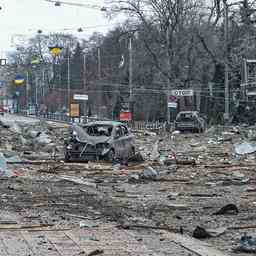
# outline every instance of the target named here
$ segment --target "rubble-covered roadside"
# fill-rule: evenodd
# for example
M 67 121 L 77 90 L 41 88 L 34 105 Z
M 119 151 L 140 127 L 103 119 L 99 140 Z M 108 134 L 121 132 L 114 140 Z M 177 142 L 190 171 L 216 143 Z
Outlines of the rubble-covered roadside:
M 50 122 L 40 121 L 28 122 L 22 121 L 14 121 L 9 118 L 3 118 L 3 116 L 0 120 L 1 136 L 0 146 L 0 150 L 8 160 L 8 155 L 15 156 L 20 160 L 20 158 L 30 160 L 41 160 L 45 159 L 48 160 L 52 158 L 63 158 L 63 153 L 64 139 L 67 135 L 69 126 L 65 124 L 55 124 Z
M 255 164 L 254 144 L 256 137 L 255 127 L 231 127 L 225 129 L 221 127 L 212 127 L 203 134 L 182 134 L 176 133 L 159 135 L 151 132 L 136 132 L 137 149 L 145 159 L 143 163 L 129 162 L 129 167 L 102 162 L 76 163 L 66 163 L 54 160 L 52 151 L 45 150 L 53 142 L 59 156 L 61 157 L 64 138 L 68 131 L 67 127 L 60 125 L 55 127 L 46 123 L 29 124 L 18 124 L 16 128 L 2 124 L 1 133 L 1 151 L 9 167 L 21 168 L 23 172 L 17 173 L 11 178 L 2 176 L 0 189 L 1 197 L 1 211 L 17 212 L 24 224 L 50 224 L 57 228 L 73 227 L 88 228 L 96 226 L 102 223 L 115 222 L 119 228 L 134 230 L 137 236 L 142 236 L 145 231 L 164 230 L 182 233 L 197 237 L 230 254 L 244 254 L 242 248 L 251 249 L 248 245 L 250 238 L 243 236 L 245 232 L 253 237 L 256 231 L 255 218 L 256 214 L 255 189 Z M 14 156 L 20 158 L 12 160 L 23 164 L 15 164 L 8 161 L 7 152 L 12 152 Z M 48 143 L 42 143 L 43 138 L 49 139 Z M 21 135 L 27 142 L 23 143 L 20 137 Z M 31 159 L 36 160 L 29 163 L 24 162 Z

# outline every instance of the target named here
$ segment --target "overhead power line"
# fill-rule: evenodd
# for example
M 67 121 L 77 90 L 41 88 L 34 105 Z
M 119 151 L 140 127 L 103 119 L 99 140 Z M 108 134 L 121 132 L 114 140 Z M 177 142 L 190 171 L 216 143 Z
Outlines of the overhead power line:
M 74 6 L 88 8 L 95 9 L 101 11 L 107 11 L 107 8 L 103 6 L 88 4 L 75 3 L 64 1 L 59 1 L 49 0 L 45 0 L 46 2 L 50 2 L 55 4 L 55 6 L 59 6 L 64 5 Z

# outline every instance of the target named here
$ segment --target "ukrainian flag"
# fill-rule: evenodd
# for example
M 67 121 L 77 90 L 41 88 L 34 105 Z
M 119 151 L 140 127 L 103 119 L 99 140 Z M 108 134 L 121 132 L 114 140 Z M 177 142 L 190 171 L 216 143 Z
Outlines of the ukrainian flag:
M 24 83 L 25 79 L 22 75 L 17 75 L 14 80 L 14 82 L 16 85 L 20 85 Z

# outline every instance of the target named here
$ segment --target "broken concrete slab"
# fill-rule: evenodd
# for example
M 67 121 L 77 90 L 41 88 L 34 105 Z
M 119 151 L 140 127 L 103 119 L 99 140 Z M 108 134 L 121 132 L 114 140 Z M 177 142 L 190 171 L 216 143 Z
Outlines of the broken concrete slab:
M 234 145 L 235 149 L 235 153 L 239 155 L 242 155 L 254 153 L 256 150 L 256 144 L 251 143 L 247 142 L 242 142 L 244 143 L 238 143 Z
M 188 236 L 187 235 L 183 235 L 172 233 L 170 233 L 164 232 L 163 236 L 170 241 L 174 242 L 191 251 L 192 252 L 196 253 L 196 255 L 203 256 L 228 256 L 228 254 L 214 248 L 207 243 Z
M 203 239 L 213 237 L 217 237 L 223 234 L 227 231 L 227 228 L 223 227 L 217 228 L 210 228 L 212 229 L 201 227 L 202 226 L 197 226 L 195 230 L 193 232 L 193 237 L 199 239 Z

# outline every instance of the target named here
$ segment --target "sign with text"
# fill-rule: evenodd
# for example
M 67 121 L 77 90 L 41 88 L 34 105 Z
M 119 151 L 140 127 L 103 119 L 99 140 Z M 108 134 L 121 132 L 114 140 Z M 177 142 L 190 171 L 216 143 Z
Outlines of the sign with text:
M 88 95 L 84 94 L 74 94 L 73 98 L 75 99 L 73 100 L 83 100 L 88 101 Z
M 0 87 L 4 87 L 6 85 L 6 81 L 2 80 L 0 80 Z
M 246 94 L 248 96 L 255 96 L 256 95 L 256 91 L 248 91 L 247 89 Z
M 132 119 L 132 113 L 130 112 L 121 112 L 120 115 L 120 121 L 131 121 Z
M 171 90 L 171 95 L 178 97 L 191 96 L 195 95 L 194 94 L 194 91 L 191 89 L 185 89 L 183 90 Z
M 70 107 L 70 116 L 73 117 L 79 117 L 80 116 L 79 105 L 80 104 L 71 104 Z
M 171 108 L 177 108 L 177 102 L 168 102 L 168 107 Z

